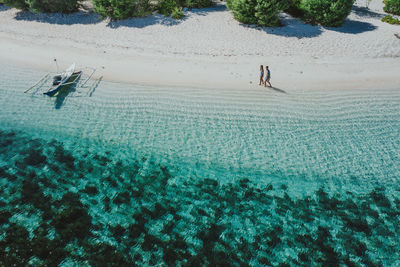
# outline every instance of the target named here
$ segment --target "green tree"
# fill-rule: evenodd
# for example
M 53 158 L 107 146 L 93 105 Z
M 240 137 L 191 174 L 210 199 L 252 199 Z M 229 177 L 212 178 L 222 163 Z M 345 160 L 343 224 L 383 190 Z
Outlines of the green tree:
M 190 8 L 204 8 L 209 7 L 213 5 L 213 1 L 211 0 L 180 0 L 184 3 L 181 4 L 185 7 Z
M 278 26 L 280 25 L 279 18 L 279 13 L 283 10 L 284 10 L 290 7 L 289 1 L 285 0 L 268 0 L 270 1 L 262 0 L 257 0 L 257 4 L 255 8 L 256 12 L 255 11 L 255 16 L 257 19 L 257 24 L 265 26 Z
M 250 24 L 257 24 L 263 26 L 276 26 L 280 25 L 279 20 L 279 13 L 285 9 L 289 8 L 289 0 L 228 0 L 227 5 L 229 9 L 231 9 L 234 16 L 237 20 L 243 23 Z
M 32 11 L 37 12 L 54 13 L 58 12 L 67 13 L 71 13 L 77 11 L 79 7 L 79 2 L 76 0 L 67 0 L 69 1 L 61 0 L 26 0 L 25 2 L 29 5 L 29 9 Z
M 109 17 L 113 19 L 123 19 L 134 16 L 143 16 L 147 14 L 150 9 L 150 5 L 148 0 L 93 0 L 94 8 L 95 11 L 104 17 Z
M 213 5 L 213 1 L 211 0 L 185 0 L 184 5 L 184 7 L 191 8 L 204 8 L 209 7 Z
M 163 0 L 159 1 L 157 8 L 159 12 L 165 16 L 170 16 L 174 10 L 178 8 L 179 4 L 174 0 Z
M 79 0 L 67 0 L 69 1 L 61 0 L 4 0 L 5 4 L 16 8 L 26 10 L 30 10 L 36 12 L 57 13 L 55 12 L 69 13 L 77 11 L 79 7 Z
M 232 10 L 232 12 L 235 18 L 239 21 L 243 23 L 250 24 L 255 24 L 257 23 L 257 19 L 255 16 L 256 9 L 255 8 L 257 4 L 257 0 L 230 0 L 228 1 L 227 2 L 227 7 Z
M 301 0 L 300 7 L 304 13 L 304 20 L 312 24 L 320 24 L 324 26 L 338 27 L 342 25 L 344 21 L 350 13 L 355 0 Z
M 29 6 L 28 5 L 25 1 L 26 0 L 5 0 L 3 1 L 5 5 L 17 8 L 18 9 L 27 10 Z
M 400 15 L 400 0 L 384 0 L 383 3 L 385 4 L 384 8 L 383 8 L 385 12 L 390 13 L 397 15 Z
M 181 7 L 175 7 L 171 14 L 171 17 L 174 19 L 181 19 L 185 16 L 183 12 L 183 8 Z
M 295 17 L 303 17 L 304 15 L 304 14 L 300 7 L 301 0 L 289 0 L 289 7 L 283 11 Z

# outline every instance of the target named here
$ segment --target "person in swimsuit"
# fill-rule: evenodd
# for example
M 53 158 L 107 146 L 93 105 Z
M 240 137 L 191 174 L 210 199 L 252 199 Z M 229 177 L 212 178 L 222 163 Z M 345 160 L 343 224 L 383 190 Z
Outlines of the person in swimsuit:
M 263 65 L 260 65 L 260 76 L 259 85 L 265 84 L 264 83 L 264 79 L 263 81 L 264 73 L 264 69 Z
M 270 88 L 271 87 L 273 86 L 271 85 L 270 80 L 271 76 L 270 71 L 268 66 L 266 66 L 266 72 L 267 72 L 266 74 L 266 78 L 264 84 L 265 88 L 267 83 L 268 83 Z

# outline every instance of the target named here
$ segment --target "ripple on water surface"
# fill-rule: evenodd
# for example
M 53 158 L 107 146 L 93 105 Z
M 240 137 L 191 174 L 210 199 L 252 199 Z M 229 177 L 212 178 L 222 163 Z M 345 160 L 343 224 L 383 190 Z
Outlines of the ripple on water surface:
M 22 94 L 41 73 L 10 68 L 5 71 L 0 86 L 0 222 L 1 226 L 0 247 L 7 253 L 0 256 L 1 263 L 62 264 L 66 266 L 81 262 L 97 265 L 107 260 L 120 263 L 155 264 L 162 261 L 171 265 L 178 263 L 189 265 L 227 263 L 231 265 L 249 264 L 253 266 L 287 264 L 308 266 L 336 262 L 343 264 L 399 265 L 399 257 L 393 257 L 399 249 L 399 226 L 400 205 L 398 180 L 400 176 L 400 94 L 397 90 L 282 93 L 255 88 L 245 91 L 184 88 L 155 88 L 103 82 L 90 97 L 83 97 L 72 91 L 58 107 L 57 100 L 39 95 Z

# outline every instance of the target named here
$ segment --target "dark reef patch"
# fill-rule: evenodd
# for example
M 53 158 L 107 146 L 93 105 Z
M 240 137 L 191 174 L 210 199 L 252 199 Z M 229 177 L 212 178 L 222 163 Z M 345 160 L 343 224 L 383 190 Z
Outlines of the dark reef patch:
M 90 232 L 91 225 L 91 218 L 85 209 L 76 205 L 75 207 L 70 207 L 60 212 L 55 216 L 52 224 L 54 225 L 57 232 L 63 240 L 75 239 L 82 240 L 88 236 Z
M 93 196 L 97 194 L 98 192 L 98 190 L 96 186 L 94 185 L 86 185 L 84 189 L 80 191 L 87 194 L 91 196 Z
M 126 204 L 129 203 L 130 199 L 130 195 L 129 192 L 125 191 L 124 192 L 118 193 L 116 197 L 114 198 L 113 203 L 118 205 L 122 204 Z
M 378 188 L 376 189 L 370 193 L 370 196 L 376 205 L 384 209 L 389 209 L 391 208 L 391 204 L 383 192 L 385 190 L 382 188 Z
M 388 255 L 395 255 L 400 249 L 398 238 L 400 234 L 400 198 L 381 186 L 364 193 L 335 191 L 322 186 L 312 193 L 296 197 L 290 194 L 292 187 L 285 183 L 261 186 L 253 183 L 247 178 L 224 184 L 215 179 L 201 177 L 188 177 L 180 186 L 172 168 L 165 164 L 160 165 L 148 159 L 121 159 L 111 153 L 97 154 L 71 152 L 60 142 L 31 139 L 22 134 L 0 131 L 0 158 L 8 164 L 0 166 L 0 229 L 3 233 L 0 239 L 0 266 L 27 265 L 57 266 L 66 259 L 76 265 L 105 266 L 112 263 L 117 266 L 139 266 L 160 264 L 165 266 L 390 266 L 398 264 L 400 259 Z M 290 256 L 282 257 L 289 248 L 294 253 Z
M 104 243 L 94 245 L 86 244 L 85 249 L 88 255 L 87 257 L 89 262 L 92 266 L 110 266 L 108 265 L 117 266 L 131 266 L 130 262 L 125 255 L 114 246 Z
M 5 210 L 0 210 L 0 224 L 4 224 L 7 223 L 12 216 L 12 215 L 9 211 Z
M 54 158 L 60 163 L 65 164 L 66 167 L 70 169 L 74 169 L 74 163 L 75 159 L 72 155 L 72 154 L 67 151 L 63 148 L 62 144 L 58 144 L 56 143 L 54 147 Z
M 0 251 L 3 251 L 0 254 L 0 262 L 6 266 L 11 266 L 17 263 L 21 265 L 26 265 L 28 261 L 32 254 L 31 250 L 31 246 L 27 240 L 29 240 L 29 232 L 23 227 L 17 224 L 12 223 L 7 229 L 5 238 L 0 242 Z
M 47 157 L 42 154 L 40 150 L 33 149 L 29 149 L 31 150 L 27 151 L 27 155 L 24 159 L 24 164 L 28 165 L 37 166 L 45 163 L 47 159 Z

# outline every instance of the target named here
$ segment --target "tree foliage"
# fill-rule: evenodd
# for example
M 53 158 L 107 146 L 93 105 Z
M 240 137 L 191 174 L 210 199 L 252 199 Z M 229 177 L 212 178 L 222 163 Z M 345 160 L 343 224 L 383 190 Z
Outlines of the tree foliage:
M 304 12 L 301 10 L 300 6 L 301 0 L 290 0 L 289 3 L 289 7 L 284 11 L 287 13 L 293 16 L 294 17 L 302 17 L 304 16 Z
M 69 1 L 61 0 L 27 0 L 28 6 L 29 4 L 29 9 L 35 12 L 55 13 L 58 12 L 67 13 L 71 13 L 77 11 L 79 7 L 79 3 L 78 0 L 67 0 Z
M 394 18 L 390 15 L 387 15 L 380 20 L 383 22 L 384 22 L 395 25 L 400 25 L 400 20 L 396 18 Z
M 304 14 L 304 20 L 312 24 L 320 24 L 324 26 L 338 27 L 342 25 L 344 21 L 350 13 L 355 0 L 301 0 L 300 7 Z
M 183 12 L 183 8 L 185 7 L 190 8 L 202 8 L 209 7 L 213 5 L 213 1 L 211 0 L 159 0 L 156 6 L 157 10 L 162 14 L 166 16 L 168 16 L 172 15 L 172 18 L 176 19 L 180 19 L 184 16 Z
M 95 11 L 104 17 L 109 17 L 113 19 L 123 19 L 128 18 L 134 16 L 142 16 L 147 15 L 150 11 L 150 4 L 148 0 L 93 0 L 94 8 Z
M 77 11 L 79 7 L 79 0 L 67 0 L 69 1 L 61 0 L 4 0 L 5 4 L 16 8 L 26 10 L 30 10 L 35 12 L 56 13 L 56 12 L 69 13 Z
M 400 15 L 400 0 L 385 0 L 383 1 L 385 5 L 384 7 L 384 11 L 388 13 L 391 13 L 396 15 Z
M 355 0 L 227 0 L 227 5 L 237 20 L 243 23 L 250 24 L 257 24 L 263 26 L 276 26 L 280 25 L 279 18 L 279 12 L 284 11 L 295 17 L 299 17 L 308 23 L 315 24 L 320 24 L 324 26 L 338 27 L 342 25 L 344 21 L 350 13 Z M 400 0 L 384 0 L 387 1 L 400 1 Z
M 213 1 L 211 0 L 184 0 L 184 2 L 182 4 L 183 7 L 192 8 L 204 8 L 209 7 L 213 5 Z
M 174 19 L 181 19 L 185 16 L 183 12 L 183 8 L 181 7 L 175 7 L 171 14 L 171 17 Z
M 289 7 L 289 0 L 229 0 L 227 3 L 228 8 L 232 10 L 234 17 L 239 21 L 243 23 L 252 24 L 256 24 L 264 26 L 279 26 L 279 12 L 280 12 Z
M 170 16 L 175 9 L 178 8 L 179 5 L 178 4 L 175 0 L 162 0 L 160 1 L 159 2 L 157 8 L 159 12 L 165 16 Z
M 257 19 L 257 24 L 264 26 L 278 26 L 280 25 L 279 18 L 279 13 L 289 7 L 289 2 L 285 0 L 268 0 L 270 1 L 262 0 L 257 0 L 257 4 L 255 8 L 256 11 L 255 15 Z
M 250 24 L 256 24 L 257 22 L 255 15 L 256 10 L 255 8 L 257 4 L 257 0 L 228 0 L 227 3 L 227 7 L 232 10 L 232 12 L 235 18 L 239 21 L 243 23 Z
M 5 0 L 2 2 L 8 6 L 14 7 L 18 9 L 27 10 L 29 6 L 28 5 L 25 1 L 26 0 Z

